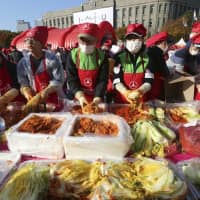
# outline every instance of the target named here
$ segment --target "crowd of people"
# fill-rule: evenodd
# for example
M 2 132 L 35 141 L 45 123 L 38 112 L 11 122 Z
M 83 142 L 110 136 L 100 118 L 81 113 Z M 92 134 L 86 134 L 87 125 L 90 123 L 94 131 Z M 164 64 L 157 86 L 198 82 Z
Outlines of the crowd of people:
M 24 41 L 27 48 L 24 54 L 15 48 L 15 46 L 11 46 L 8 52 L 1 51 L 0 56 L 0 107 L 4 104 L 6 100 L 5 96 L 7 92 L 14 88 L 19 92 L 17 99 L 25 103 L 31 100 L 34 96 L 39 95 L 40 103 L 50 103 L 55 105 L 56 111 L 62 110 L 63 105 L 59 98 L 77 99 L 82 107 L 90 103 L 97 105 L 102 102 L 112 103 L 133 103 L 139 101 L 144 101 L 158 99 L 164 100 L 164 81 L 173 76 L 174 68 L 168 66 L 166 60 L 170 59 L 174 66 L 179 65 L 183 66 L 183 70 L 195 77 L 195 100 L 200 100 L 200 21 L 193 24 L 189 40 L 184 48 L 178 49 L 169 58 L 168 51 L 174 42 L 167 32 L 163 32 L 157 33 L 146 40 L 147 30 L 143 24 L 129 24 L 126 29 L 123 43 L 119 44 L 114 34 L 105 34 L 101 42 L 99 39 L 100 30 L 97 24 L 89 23 L 84 23 L 79 25 L 79 30 L 77 47 L 66 52 L 62 47 L 52 51 L 51 45 L 46 45 L 47 41 L 48 31 L 47 27 L 40 26 L 30 29 L 27 33 Z

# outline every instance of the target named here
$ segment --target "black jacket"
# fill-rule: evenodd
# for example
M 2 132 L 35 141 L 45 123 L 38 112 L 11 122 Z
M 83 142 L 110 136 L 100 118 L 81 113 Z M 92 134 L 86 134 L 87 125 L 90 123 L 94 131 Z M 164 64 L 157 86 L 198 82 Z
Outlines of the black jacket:
M 165 61 L 164 57 L 163 52 L 160 48 L 156 46 L 152 46 L 147 49 L 147 53 L 149 57 L 149 64 L 150 62 L 149 66 L 150 70 L 154 73 L 158 72 L 162 74 L 162 76 L 166 78 L 169 77 L 170 73 Z

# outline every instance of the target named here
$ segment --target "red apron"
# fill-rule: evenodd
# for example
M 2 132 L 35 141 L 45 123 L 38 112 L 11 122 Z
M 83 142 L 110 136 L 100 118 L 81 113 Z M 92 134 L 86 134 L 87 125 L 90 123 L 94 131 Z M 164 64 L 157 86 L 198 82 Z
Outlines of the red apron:
M 200 91 L 199 93 L 196 87 L 195 90 L 195 95 L 194 100 L 200 100 Z
M 4 95 L 6 92 L 12 88 L 12 81 L 10 76 L 6 68 L 5 64 L 3 64 L 3 65 L 0 69 L 0 96 Z M 20 94 L 12 101 L 22 102 L 26 102 L 25 98 Z
M 164 79 L 162 75 L 160 74 L 162 73 L 157 72 L 155 73 L 154 74 L 154 79 L 151 89 L 147 94 L 147 98 L 148 100 L 152 100 L 160 98 L 161 94 L 164 89 Z
M 99 68 L 97 65 L 97 69 L 93 70 L 85 70 L 80 68 L 80 51 L 78 51 L 78 55 L 76 60 L 76 64 L 78 68 L 78 74 L 81 86 L 83 89 L 85 95 L 88 101 L 91 101 L 94 97 L 94 91 L 96 84 L 96 82 L 99 70 Z M 96 51 L 96 62 L 98 66 L 98 54 Z
M 127 88 L 131 90 L 135 90 L 141 86 L 144 83 L 144 79 L 145 73 L 124 73 L 123 77 L 124 83 L 124 84 Z M 117 103 L 129 103 L 123 95 L 118 92 L 116 92 L 115 101 Z
M 46 63 L 44 58 L 43 61 L 44 71 L 38 74 L 36 74 L 34 75 L 34 79 L 35 83 L 36 91 L 39 92 L 46 88 L 49 84 L 50 80 L 48 72 L 46 68 Z M 46 102 L 50 104 L 53 104 L 55 107 L 55 111 L 59 111 L 62 110 L 63 107 L 63 103 L 59 101 L 59 99 L 56 92 L 55 92 L 51 94 L 50 94 Z M 33 65 L 33 63 L 30 64 Z
M 195 86 L 194 93 L 194 100 L 200 100 L 200 91 L 199 93 L 196 87 Z M 188 72 L 186 71 L 188 71 L 188 66 L 184 66 L 184 71 Z
M 6 92 L 12 88 L 12 85 L 11 87 L 12 83 L 11 78 L 4 64 L 1 68 L 0 66 L 0 96 L 4 95 Z

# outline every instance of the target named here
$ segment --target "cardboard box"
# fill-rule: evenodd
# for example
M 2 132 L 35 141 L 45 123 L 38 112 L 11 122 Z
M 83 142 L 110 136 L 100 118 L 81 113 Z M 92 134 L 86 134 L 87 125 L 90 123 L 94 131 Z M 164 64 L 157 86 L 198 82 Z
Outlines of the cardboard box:
M 181 72 L 177 71 L 173 77 L 165 81 L 165 101 L 168 102 L 172 103 L 176 102 L 191 101 L 194 99 L 195 81 L 195 80 L 194 76 L 192 76 L 184 72 Z

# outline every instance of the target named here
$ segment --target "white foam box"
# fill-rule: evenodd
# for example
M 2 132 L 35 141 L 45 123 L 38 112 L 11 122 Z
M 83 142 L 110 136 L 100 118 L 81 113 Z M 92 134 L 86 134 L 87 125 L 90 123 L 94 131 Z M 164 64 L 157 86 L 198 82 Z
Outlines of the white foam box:
M 54 159 L 60 159 L 64 157 L 64 149 L 62 141 L 64 133 L 65 133 L 70 126 L 69 126 L 72 120 L 73 116 L 69 113 L 31 113 L 17 124 L 10 129 L 6 135 L 7 136 L 8 146 L 10 150 L 16 152 L 20 152 L 21 154 L 34 156 L 43 158 Z M 55 134 L 48 134 L 40 133 L 34 134 L 26 132 L 19 132 L 18 129 L 22 124 L 23 123 L 31 117 L 33 117 L 31 116 L 35 115 L 47 117 L 52 117 L 58 119 L 63 120 L 62 124 L 61 125 L 57 130 Z
M 20 161 L 21 155 L 17 153 L 9 152 L 5 151 L 7 152 L 0 152 L 0 187 L 6 177 L 9 175 L 10 171 L 12 171 L 12 170 L 17 164 Z
M 64 136 L 63 141 L 66 159 L 84 159 L 86 160 L 105 159 L 120 160 L 126 155 L 129 150 L 132 143 L 133 143 L 133 139 L 130 132 L 130 128 L 124 119 L 115 115 L 111 114 L 103 113 L 105 114 L 76 115 L 70 128 L 68 130 L 70 131 Z M 83 136 L 73 136 L 74 128 L 76 121 L 83 117 L 91 118 L 96 121 L 100 121 L 103 120 L 112 122 L 118 126 L 118 132 L 117 136 L 112 136 L 96 135 L 87 133 Z

